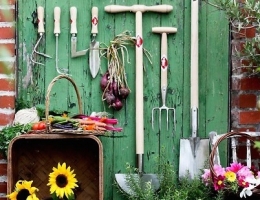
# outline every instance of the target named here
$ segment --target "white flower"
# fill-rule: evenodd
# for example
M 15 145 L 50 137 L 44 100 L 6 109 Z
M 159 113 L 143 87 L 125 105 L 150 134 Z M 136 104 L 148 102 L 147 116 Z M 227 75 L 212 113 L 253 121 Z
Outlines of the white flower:
M 253 194 L 252 189 L 253 189 L 259 185 L 260 183 L 260 178 L 255 179 L 255 178 L 248 177 L 245 181 L 249 183 L 249 186 L 243 189 L 240 193 L 240 198 L 244 197 L 245 199 L 246 197 L 247 196 L 251 196 Z

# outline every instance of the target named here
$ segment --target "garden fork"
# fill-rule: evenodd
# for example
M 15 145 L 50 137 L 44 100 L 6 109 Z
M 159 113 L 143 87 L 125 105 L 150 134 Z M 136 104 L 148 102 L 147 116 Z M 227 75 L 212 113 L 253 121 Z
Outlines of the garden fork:
M 44 32 L 45 32 L 44 27 L 44 8 L 40 6 L 37 9 L 38 25 L 38 32 L 40 36 L 34 47 L 30 57 L 31 62 L 35 64 L 43 65 L 45 65 L 41 63 L 34 60 L 34 56 L 35 54 L 43 56 L 48 58 L 52 58 L 48 55 L 43 53 L 41 53 L 36 50 L 38 46 L 39 45 L 41 40 L 42 40 Z
M 166 102 L 167 84 L 167 72 L 168 66 L 167 47 L 167 33 L 175 33 L 177 32 L 177 28 L 171 27 L 153 27 L 152 30 L 152 32 L 157 33 L 161 33 L 162 37 L 161 35 L 161 88 L 162 106 L 160 107 L 156 107 L 152 109 L 152 127 L 154 130 L 154 114 L 155 110 L 159 110 L 159 130 L 161 130 L 161 118 L 162 110 L 166 110 L 167 124 L 167 129 L 168 131 L 169 123 L 169 111 L 171 110 L 173 111 L 174 119 L 174 129 L 175 127 L 175 108 L 170 108 L 166 106 Z

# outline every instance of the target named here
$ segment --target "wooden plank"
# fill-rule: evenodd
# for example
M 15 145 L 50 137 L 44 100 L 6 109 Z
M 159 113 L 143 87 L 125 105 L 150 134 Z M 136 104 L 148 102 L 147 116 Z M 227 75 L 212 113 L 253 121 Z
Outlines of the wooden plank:
M 216 131 L 219 133 L 227 132 L 229 127 L 228 120 L 228 108 L 229 102 L 228 98 L 229 66 L 228 60 L 229 50 L 229 35 L 228 22 L 223 12 L 216 11 L 216 9 L 209 5 L 201 6 L 202 13 L 201 18 L 202 19 L 201 26 L 201 44 L 200 57 L 201 61 L 200 70 L 200 80 L 201 90 L 200 94 L 201 104 L 201 110 L 200 137 L 208 137 L 208 133 L 211 131 Z M 220 156 L 222 159 L 222 164 L 226 164 L 227 160 L 227 145 L 224 141 L 220 149 Z M 218 22 L 222 20 L 222 24 Z

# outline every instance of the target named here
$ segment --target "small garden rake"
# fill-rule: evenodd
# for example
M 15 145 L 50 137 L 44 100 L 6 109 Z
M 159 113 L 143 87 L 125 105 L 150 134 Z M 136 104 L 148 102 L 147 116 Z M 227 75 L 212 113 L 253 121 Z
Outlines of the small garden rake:
M 152 127 L 154 130 L 154 112 L 157 110 L 159 110 L 159 130 L 161 130 L 161 120 L 162 110 L 166 110 L 167 124 L 167 131 L 169 127 L 169 111 L 171 110 L 173 111 L 174 119 L 174 129 L 175 127 L 175 108 L 170 108 L 166 106 L 166 102 L 167 84 L 167 72 L 168 66 L 167 47 L 167 33 L 175 33 L 177 32 L 177 28 L 171 27 L 153 27 L 152 30 L 152 32 L 156 33 L 160 33 L 162 34 L 161 39 L 161 88 L 162 106 L 160 107 L 156 107 L 152 109 Z

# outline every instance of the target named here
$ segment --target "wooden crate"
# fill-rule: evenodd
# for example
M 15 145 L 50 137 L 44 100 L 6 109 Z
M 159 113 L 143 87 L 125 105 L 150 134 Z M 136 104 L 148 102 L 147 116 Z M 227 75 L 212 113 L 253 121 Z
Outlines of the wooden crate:
M 59 161 L 61 164 L 64 162 L 73 169 L 79 184 L 79 187 L 76 191 L 77 200 L 103 200 L 103 149 L 102 144 L 96 136 L 90 135 L 77 135 L 55 134 L 26 134 L 15 138 L 10 142 L 8 152 L 8 165 L 7 192 L 9 193 L 13 191 L 15 185 L 18 180 L 26 180 L 28 181 L 33 180 L 33 185 L 39 189 L 37 195 L 40 199 L 44 199 L 50 197 L 48 184 L 49 173 L 52 172 L 52 168 L 57 166 Z

